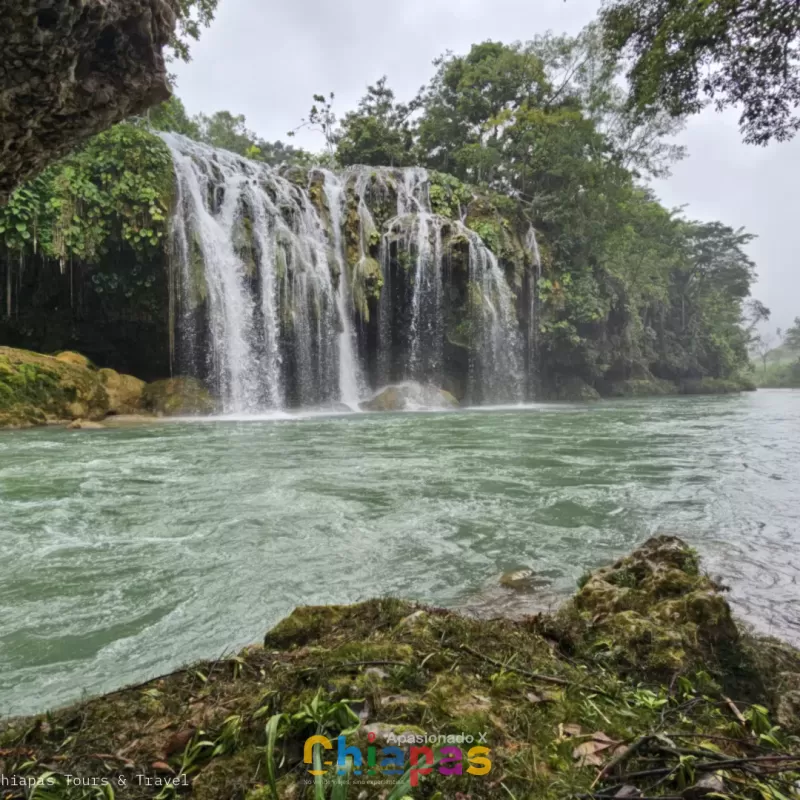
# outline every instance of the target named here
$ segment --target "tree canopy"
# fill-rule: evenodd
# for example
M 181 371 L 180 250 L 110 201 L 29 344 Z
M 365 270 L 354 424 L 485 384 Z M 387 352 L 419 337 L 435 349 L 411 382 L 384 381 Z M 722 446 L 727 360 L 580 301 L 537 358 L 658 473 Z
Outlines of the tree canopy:
M 176 0 L 177 20 L 176 29 L 170 44 L 172 58 L 176 58 L 187 62 L 191 59 L 190 52 L 191 42 L 199 40 L 202 29 L 209 27 L 215 16 L 219 0 Z
M 627 60 L 632 107 L 643 116 L 665 111 L 674 118 L 696 113 L 709 103 L 719 110 L 732 106 L 740 109 L 740 128 L 745 142 L 759 144 L 790 139 L 800 127 L 800 118 L 796 113 L 800 100 L 800 4 L 793 0 L 607 0 L 601 12 L 604 41 L 610 50 Z

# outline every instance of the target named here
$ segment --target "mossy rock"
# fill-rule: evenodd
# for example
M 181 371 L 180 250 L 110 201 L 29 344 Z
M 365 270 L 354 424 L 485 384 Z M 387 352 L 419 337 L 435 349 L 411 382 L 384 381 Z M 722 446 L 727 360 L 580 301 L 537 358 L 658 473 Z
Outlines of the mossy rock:
M 111 369 L 100 369 L 99 374 L 109 398 L 108 414 L 135 414 L 143 410 L 143 393 L 146 383 L 136 377 L 119 373 Z
M 187 377 L 180 377 L 153 382 L 146 385 L 142 393 L 142 405 L 146 410 L 156 414 L 167 416 L 202 415 L 211 414 L 217 410 L 217 405 L 212 396 L 201 382 L 193 378 Z
M 711 658 L 698 673 L 683 671 L 688 659 L 682 624 L 663 626 L 640 600 L 653 594 L 667 603 L 682 599 L 679 587 L 702 579 L 695 554 L 679 540 L 663 536 L 603 572 L 607 586 L 624 591 L 624 604 L 638 605 L 614 614 L 615 632 L 623 644 L 635 643 L 639 655 L 653 648 L 655 666 L 670 680 L 642 682 L 640 674 L 614 668 L 602 646 L 565 652 L 564 641 L 541 633 L 555 622 L 548 615 L 521 620 L 479 619 L 386 597 L 349 606 L 301 607 L 270 631 L 263 646 L 250 646 L 234 657 L 201 662 L 145 683 L 35 717 L 0 720 L 0 771 L 13 774 L 24 763 L 27 777 L 60 774 L 112 779 L 120 775 L 119 752 L 131 774 L 176 775 L 190 763 L 189 786 L 179 796 L 199 799 L 300 800 L 311 796 L 309 765 L 303 762 L 306 738 L 321 732 L 333 742 L 343 730 L 348 747 L 400 745 L 408 757 L 410 742 L 422 736 L 467 736 L 490 749 L 491 777 L 480 782 L 468 774 L 430 774 L 414 798 L 501 798 L 633 797 L 680 792 L 688 799 L 684 777 L 649 793 L 655 779 L 671 775 L 687 762 L 681 749 L 705 749 L 697 758 L 708 761 L 763 752 L 765 744 L 752 737 L 753 728 L 739 723 L 714 680 L 704 672 L 716 664 Z M 743 637 L 735 642 L 742 661 L 758 653 L 760 674 L 751 673 L 740 691 L 727 693 L 746 714 L 749 702 L 763 703 L 772 719 L 794 731 L 800 688 L 800 652 L 770 640 Z M 767 770 L 737 771 L 737 798 L 785 797 L 763 789 L 771 779 Z M 353 780 L 346 797 L 385 798 L 396 780 L 379 773 L 377 782 Z M 137 800 L 154 800 L 167 794 L 153 784 L 119 794 Z M 603 623 L 581 618 L 588 629 L 598 627 L 597 645 L 610 636 Z M 783 751 L 798 747 L 783 731 L 771 728 Z M 266 749 L 268 724 L 275 724 L 277 742 L 273 754 Z M 796 781 L 800 775 L 786 771 L 775 775 L 775 781 Z M 278 790 L 271 792 L 268 762 Z M 333 767 L 332 749 L 322 766 Z M 620 792 L 620 771 L 629 789 Z M 73 797 L 66 790 L 53 796 Z
M 365 411 L 386 412 L 392 412 L 409 410 L 457 408 L 460 402 L 449 392 L 434 386 L 409 382 L 392 386 L 386 387 L 369 400 L 360 404 L 361 409 Z
M 545 390 L 543 399 L 548 401 L 565 402 L 579 402 L 596 401 L 601 399 L 600 394 L 595 389 L 579 378 L 575 377 L 557 380 L 553 386 Z
M 338 624 L 342 618 L 346 607 L 328 606 L 303 606 L 297 608 L 274 628 L 265 635 L 264 646 L 268 649 L 289 649 L 302 646 L 319 637 L 323 631 Z
M 17 404 L 5 409 L 0 409 L 0 428 L 27 428 L 47 424 L 47 418 L 42 410 L 33 406 Z
M 750 389 L 742 381 L 735 379 L 702 378 L 682 381 L 679 386 L 680 393 L 686 395 L 712 395 L 737 393 Z
M 85 364 L 91 363 L 79 354 L 67 353 L 54 357 L 12 348 L 0 347 L 0 426 L 23 427 L 41 424 L 51 420 L 101 419 L 106 416 L 109 406 L 108 394 L 98 372 Z
M 669 381 L 653 378 L 646 378 L 644 379 L 634 379 L 614 382 L 610 385 L 609 396 L 614 397 L 629 397 L 662 396 L 673 395 L 678 393 L 678 386 Z
M 65 351 L 56 355 L 55 358 L 60 361 L 89 369 L 95 369 L 94 365 L 88 357 L 72 351 Z
M 609 661 L 624 669 L 659 674 L 696 668 L 717 661 L 722 649 L 731 647 L 740 637 L 730 607 L 714 581 L 699 571 L 697 554 L 677 537 L 660 536 L 651 539 L 628 556 L 587 576 L 575 597 L 559 613 L 559 618 L 566 625 L 567 636 L 578 650 L 607 651 Z

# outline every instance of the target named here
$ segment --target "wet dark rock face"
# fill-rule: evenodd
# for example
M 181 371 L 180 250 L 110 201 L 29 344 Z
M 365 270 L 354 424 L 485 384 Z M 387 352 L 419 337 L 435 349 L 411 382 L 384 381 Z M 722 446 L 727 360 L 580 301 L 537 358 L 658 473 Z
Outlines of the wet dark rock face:
M 169 97 L 167 75 L 162 51 L 171 36 L 175 22 L 174 0 L 0 0 L 0 204 L 22 180 L 35 174 L 88 137 L 125 118 Z

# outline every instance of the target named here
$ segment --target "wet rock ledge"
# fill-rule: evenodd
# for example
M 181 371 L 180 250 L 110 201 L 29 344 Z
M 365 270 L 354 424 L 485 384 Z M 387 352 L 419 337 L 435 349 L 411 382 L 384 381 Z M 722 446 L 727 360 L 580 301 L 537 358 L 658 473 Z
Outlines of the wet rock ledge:
M 175 26 L 175 0 L 1 0 L 0 5 L 0 204 L 4 203 L 9 193 L 23 180 L 30 177 L 88 137 L 170 96 L 162 49 L 169 40 Z
M 519 621 L 471 619 L 443 610 L 386 598 L 350 606 L 301 607 L 266 635 L 264 643 L 225 660 L 201 663 L 153 681 L 35 718 L 12 720 L 0 727 L 0 773 L 50 779 L 52 796 L 68 797 L 67 775 L 114 781 L 114 797 L 175 797 L 263 800 L 270 798 L 518 798 L 707 797 L 796 798 L 800 769 L 800 652 L 778 641 L 755 636 L 737 624 L 719 587 L 703 573 L 696 554 L 679 539 L 659 536 L 613 565 L 587 575 L 579 592 L 554 615 L 539 615 Z M 484 740 L 490 765 L 445 775 L 438 770 L 390 778 L 364 775 L 341 778 L 338 786 L 328 786 L 332 772 L 313 779 L 302 753 L 306 738 L 321 733 L 332 741 L 345 729 L 347 746 L 383 748 L 396 740 L 412 759 L 408 737 L 437 734 L 474 737 L 463 753 Z M 178 782 L 178 793 L 162 788 L 168 780 Z

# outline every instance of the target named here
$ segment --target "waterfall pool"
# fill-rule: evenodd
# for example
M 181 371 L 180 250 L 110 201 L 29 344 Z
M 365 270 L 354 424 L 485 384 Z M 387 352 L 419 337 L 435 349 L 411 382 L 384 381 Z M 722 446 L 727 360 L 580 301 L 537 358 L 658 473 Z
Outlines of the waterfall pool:
M 582 572 L 615 558 L 654 533 L 678 534 L 698 548 L 708 570 L 729 585 L 737 613 L 760 628 L 800 644 L 800 392 L 774 390 L 736 396 L 614 401 L 582 406 L 542 405 L 435 413 L 244 416 L 85 431 L 45 429 L 0 432 L 0 715 L 30 713 L 163 673 L 193 660 L 227 654 L 255 640 L 297 604 L 344 603 L 379 595 L 395 595 L 448 606 L 468 607 L 489 597 L 513 605 L 518 596 L 497 588 L 501 572 L 529 566 L 548 597 L 570 593 Z

